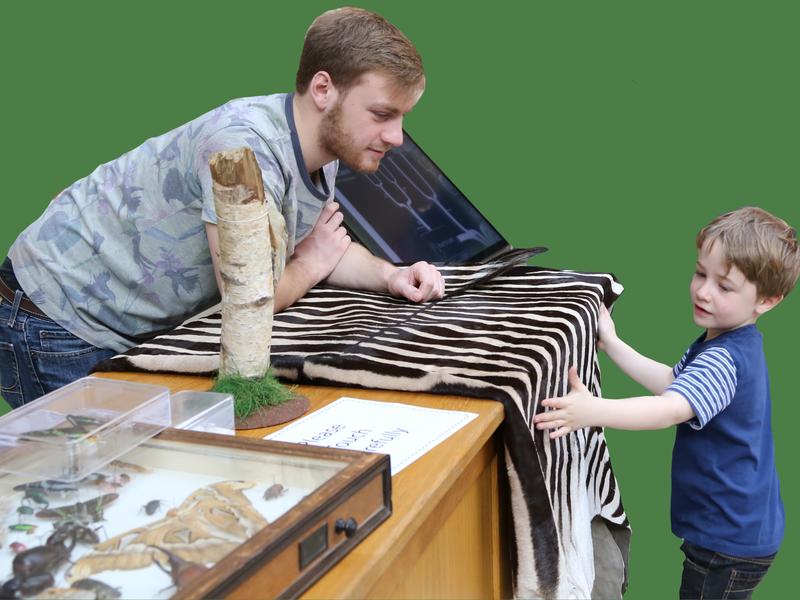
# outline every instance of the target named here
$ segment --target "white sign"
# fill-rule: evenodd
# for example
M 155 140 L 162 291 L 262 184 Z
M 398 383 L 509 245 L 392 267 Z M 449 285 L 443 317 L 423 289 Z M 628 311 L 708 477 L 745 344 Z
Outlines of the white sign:
M 394 475 L 443 440 L 478 416 L 476 413 L 426 408 L 407 404 L 378 402 L 344 397 L 296 421 L 273 434 L 268 435 L 263 439 L 389 454 L 391 458 L 391 473 Z

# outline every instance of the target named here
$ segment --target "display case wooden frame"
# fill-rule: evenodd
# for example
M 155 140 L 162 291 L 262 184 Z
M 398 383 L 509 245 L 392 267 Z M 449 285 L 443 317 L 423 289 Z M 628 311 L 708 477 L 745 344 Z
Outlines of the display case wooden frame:
M 297 597 L 391 514 L 391 482 L 389 457 L 384 455 L 171 429 L 168 429 L 122 458 L 136 456 L 136 464 L 155 470 L 181 471 L 184 465 L 191 465 L 190 471 L 213 477 L 213 468 L 205 472 L 203 456 L 210 465 L 214 460 L 250 462 L 243 470 L 258 468 L 258 458 L 263 455 L 265 462 L 283 461 L 301 474 L 305 463 L 310 481 L 317 477 L 325 477 L 319 485 L 311 484 L 307 493 L 283 513 L 219 559 L 206 571 L 179 588 L 172 588 L 174 599 L 217 597 L 240 598 Z M 17 475 L 0 478 L 0 488 L 21 480 Z M 169 466 L 148 464 L 148 455 L 155 463 L 168 457 Z M 131 499 L 124 513 L 134 519 L 134 512 Z M 64 570 L 63 579 L 67 582 L 69 570 L 80 564 L 79 560 Z M 270 483 L 261 480 L 258 494 Z M 125 486 L 119 486 L 120 498 L 125 492 Z M 149 496 L 158 496 L 158 490 L 151 490 Z M 109 521 L 128 517 L 109 517 Z M 236 480 L 236 473 L 226 479 Z M 313 475 L 314 469 L 322 475 Z

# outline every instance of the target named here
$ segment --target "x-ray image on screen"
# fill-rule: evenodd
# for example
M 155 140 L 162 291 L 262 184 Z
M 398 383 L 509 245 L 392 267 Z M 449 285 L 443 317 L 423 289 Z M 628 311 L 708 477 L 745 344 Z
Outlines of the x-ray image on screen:
M 360 174 L 340 163 L 335 194 L 345 216 L 345 224 L 353 236 L 375 254 L 397 264 L 410 263 L 421 260 L 442 264 L 455 264 L 479 261 L 509 247 L 506 241 L 414 142 L 406 134 L 403 145 L 388 152 L 384 157 L 378 170 L 371 174 Z

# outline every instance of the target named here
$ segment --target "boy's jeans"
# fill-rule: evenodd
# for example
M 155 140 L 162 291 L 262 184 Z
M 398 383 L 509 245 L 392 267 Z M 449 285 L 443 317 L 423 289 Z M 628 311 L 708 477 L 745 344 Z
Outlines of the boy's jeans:
M 12 408 L 16 408 L 79 378 L 87 375 L 92 367 L 100 361 L 115 355 L 113 351 L 96 347 L 75 336 L 50 319 L 31 314 L 19 307 L 19 300 L 12 303 L 0 298 L 0 389 L 0 394 Z M 22 298 L 21 289 L 14 300 Z
M 762 557 L 744 558 L 718 553 L 684 541 L 681 548 L 686 557 L 683 564 L 683 574 L 680 589 L 680 599 L 746 599 L 751 598 L 753 591 L 763 578 L 777 554 Z

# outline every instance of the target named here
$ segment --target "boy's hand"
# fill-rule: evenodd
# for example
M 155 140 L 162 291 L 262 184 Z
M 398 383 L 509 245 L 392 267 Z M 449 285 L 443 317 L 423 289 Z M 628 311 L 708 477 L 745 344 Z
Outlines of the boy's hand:
M 609 344 L 613 342 L 617 337 L 613 320 L 608 310 L 605 305 L 601 303 L 598 324 L 598 341 L 597 345 L 599 349 L 606 351 Z
M 545 399 L 540 403 L 544 406 L 556 409 L 548 411 L 535 415 L 534 420 L 538 429 L 554 429 L 549 433 L 551 440 L 560 437 L 578 429 L 592 425 L 593 403 L 595 399 L 578 377 L 576 366 L 571 366 L 569 372 L 570 391 L 565 397 Z

